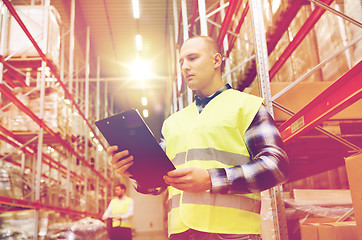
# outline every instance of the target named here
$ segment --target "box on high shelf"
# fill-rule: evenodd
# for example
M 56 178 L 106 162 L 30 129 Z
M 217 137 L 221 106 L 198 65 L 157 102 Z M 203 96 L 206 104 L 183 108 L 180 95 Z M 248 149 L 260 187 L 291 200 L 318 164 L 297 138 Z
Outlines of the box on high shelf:
M 61 100 L 57 89 L 52 87 L 45 88 L 44 107 L 44 114 L 43 118 L 45 123 L 55 132 L 59 132 L 61 127 L 57 118 L 59 114 L 59 104 Z M 9 131 L 26 131 L 33 132 L 39 128 L 38 124 L 32 119 L 24 112 L 17 107 L 11 104 L 8 111 L 5 116 L 9 119 L 3 123 Z M 23 88 L 17 87 L 13 89 L 13 93 L 18 99 L 24 105 L 32 112 L 39 117 L 40 107 L 40 90 L 31 88 Z
M 51 5 L 48 12 L 44 6 L 40 5 L 15 5 L 14 8 L 26 27 L 41 49 L 43 53 L 45 53 L 48 59 L 52 61 L 57 66 L 59 65 L 60 41 L 60 27 L 61 21 L 60 16 L 56 9 Z M 15 19 L 11 17 L 8 30 L 8 41 L 5 48 L 5 56 L 12 55 L 16 57 L 26 58 L 31 57 L 39 57 L 39 55 L 35 48 L 30 41 Z M 47 30 L 46 48 L 45 50 L 43 37 L 44 25 Z M 48 15 L 48 19 L 45 19 L 46 14 Z
M 345 159 L 348 178 L 351 194 L 352 200 L 352 204 L 354 209 L 354 213 L 360 238 L 358 239 L 362 240 L 362 190 L 361 186 L 362 176 L 362 153 L 360 153 L 348 157 Z

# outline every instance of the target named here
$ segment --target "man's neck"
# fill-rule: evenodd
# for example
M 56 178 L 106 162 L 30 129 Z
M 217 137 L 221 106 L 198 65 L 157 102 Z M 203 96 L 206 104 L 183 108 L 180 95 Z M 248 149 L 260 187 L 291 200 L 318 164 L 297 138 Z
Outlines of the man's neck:
M 205 97 L 209 97 L 211 96 L 225 85 L 222 81 L 218 82 L 209 87 L 206 91 L 196 91 L 197 96 L 202 99 L 207 98 Z
M 202 91 L 196 91 L 197 96 L 201 98 L 202 99 L 206 98 L 207 97 L 211 96 L 221 88 L 225 85 L 224 84 L 223 82 L 219 82 L 215 84 L 214 84 L 207 89 L 208 90 Z

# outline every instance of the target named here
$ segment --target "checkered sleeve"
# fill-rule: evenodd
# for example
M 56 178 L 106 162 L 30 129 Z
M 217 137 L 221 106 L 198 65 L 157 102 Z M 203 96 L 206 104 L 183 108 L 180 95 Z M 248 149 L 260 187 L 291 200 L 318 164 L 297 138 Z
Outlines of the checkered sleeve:
M 209 169 L 212 185 L 212 193 L 242 193 L 260 192 L 287 181 L 288 158 L 279 132 L 272 117 L 263 105 L 259 110 L 251 124 L 244 135 L 244 139 L 251 157 L 251 161 L 248 163 L 243 165 L 239 165 L 229 168 L 225 168 Z

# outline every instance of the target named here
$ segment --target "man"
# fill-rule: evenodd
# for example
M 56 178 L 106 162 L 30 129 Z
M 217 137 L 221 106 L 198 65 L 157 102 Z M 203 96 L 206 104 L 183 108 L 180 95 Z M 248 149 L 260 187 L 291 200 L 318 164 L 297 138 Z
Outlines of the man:
M 220 49 L 215 40 L 205 36 L 197 36 L 186 40 L 181 48 L 179 62 L 181 66 L 183 75 L 188 87 L 196 92 L 195 102 L 170 116 L 164 123 L 162 129 L 166 153 L 177 169 L 169 172 L 163 178 L 169 186 L 168 231 L 171 240 L 203 239 L 207 240 L 222 239 L 260 239 L 260 192 L 287 181 L 288 158 L 283 148 L 283 142 L 272 118 L 267 111 L 263 104 L 264 99 L 231 89 L 230 85 L 224 83 L 222 79 L 222 67 L 223 63 Z M 118 173 L 127 176 L 132 177 L 128 170 L 133 163 L 133 156 L 128 156 L 127 150 L 116 153 L 117 146 L 110 146 L 107 151 L 113 156 L 111 162 Z M 164 189 L 143 189 L 142 186 L 136 185 L 137 192 L 157 194 Z
M 111 240 L 132 240 L 132 228 L 133 206 L 133 200 L 125 195 L 126 191 L 126 186 L 123 184 L 119 184 L 115 186 L 115 197 L 111 201 L 102 218 L 103 220 L 112 219 L 112 225 L 109 233 Z

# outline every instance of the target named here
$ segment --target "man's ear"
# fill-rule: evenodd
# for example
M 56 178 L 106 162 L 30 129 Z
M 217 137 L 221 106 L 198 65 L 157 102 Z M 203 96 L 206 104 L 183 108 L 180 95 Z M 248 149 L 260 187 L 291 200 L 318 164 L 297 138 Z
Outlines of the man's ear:
M 213 55 L 214 67 L 216 68 L 221 67 L 222 63 L 222 57 L 220 53 L 216 53 Z

